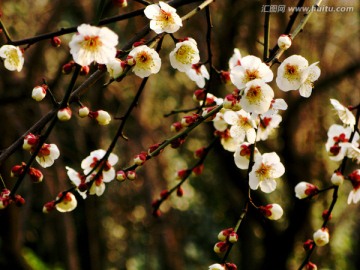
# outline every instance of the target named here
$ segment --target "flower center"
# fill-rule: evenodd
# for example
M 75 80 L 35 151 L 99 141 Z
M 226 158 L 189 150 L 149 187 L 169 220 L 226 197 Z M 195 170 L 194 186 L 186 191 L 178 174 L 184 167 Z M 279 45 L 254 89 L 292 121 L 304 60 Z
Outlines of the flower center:
M 93 51 L 97 50 L 102 44 L 101 40 L 100 40 L 99 36 L 86 36 L 85 35 L 84 40 L 81 45 L 82 45 L 82 47 L 88 50 Z
M 261 87 L 259 86 L 251 86 L 248 90 L 246 94 L 247 99 L 250 104 L 257 103 L 262 100 L 261 89 Z
M 261 165 L 255 172 L 257 176 L 260 180 L 261 181 L 271 178 L 271 175 L 272 169 L 270 165 L 267 165 L 263 163 Z
M 10 62 L 11 65 L 16 66 L 20 65 L 20 61 L 17 50 L 14 48 L 12 49 L 11 49 L 5 52 L 6 57 L 7 56 L 6 60 L 9 62 Z
M 135 58 L 136 64 L 137 67 L 141 69 L 148 69 L 152 66 L 154 65 L 152 59 L 151 55 L 144 51 L 142 51 L 138 53 Z
M 288 79 L 289 80 L 298 80 L 300 78 L 299 69 L 297 65 L 286 64 L 285 69 L 284 77 Z
M 193 50 L 191 46 L 187 45 L 182 45 L 176 52 L 176 59 L 180 62 L 184 64 L 191 64 L 193 60 L 195 51 Z
M 260 78 L 259 71 L 257 70 L 246 70 L 245 74 L 246 80 L 247 82 L 253 80 L 258 79 L 256 78 Z

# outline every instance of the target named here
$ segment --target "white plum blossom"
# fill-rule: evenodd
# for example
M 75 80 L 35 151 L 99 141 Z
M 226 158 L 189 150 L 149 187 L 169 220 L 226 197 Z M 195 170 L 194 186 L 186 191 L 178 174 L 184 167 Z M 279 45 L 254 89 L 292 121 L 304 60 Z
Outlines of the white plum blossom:
M 241 58 L 241 65 L 237 65 L 232 68 L 231 67 L 230 76 L 231 81 L 237 88 L 241 89 L 245 88 L 247 83 L 253 80 L 260 79 L 265 82 L 269 82 L 273 80 L 273 73 L 268 65 L 262 62 L 260 58 L 251 55 Z
M 279 156 L 274 152 L 266 153 L 256 158 L 252 170 L 249 175 L 249 185 L 251 189 L 256 190 L 259 186 L 262 191 L 266 193 L 269 193 L 275 190 L 277 185 L 275 179 L 280 177 L 284 174 L 285 170 L 284 166 L 281 162 Z
M 212 119 L 214 128 L 219 131 L 225 131 L 228 127 L 228 125 L 224 119 L 224 114 L 226 110 L 227 109 L 221 109 L 216 115 L 214 119 Z
M 353 143 L 345 142 L 347 143 L 342 143 L 341 146 L 342 147 L 346 148 L 346 152 L 345 155 L 349 158 L 353 160 L 358 164 L 360 164 L 360 148 L 354 144 Z
M 176 13 L 176 9 L 164 2 L 161 1 L 157 4 L 153 4 L 149 5 L 145 8 L 144 13 L 147 18 L 151 20 L 150 23 L 150 28 L 158 34 L 165 32 L 168 33 L 173 33 L 177 31 L 182 25 L 182 21 L 178 14 Z
M 321 73 L 319 67 L 316 66 L 318 62 L 314 63 L 309 66 L 307 60 L 303 57 L 299 55 L 292 55 L 284 60 L 281 64 L 278 69 L 277 75 L 276 82 L 280 90 L 287 92 L 291 90 L 299 90 L 300 95 L 304 97 L 309 97 L 311 94 L 313 86 L 313 82 L 318 79 Z
M 58 211 L 61 212 L 69 212 L 75 209 L 77 205 L 77 201 L 75 195 L 70 192 L 68 192 L 65 194 L 60 193 L 57 197 L 56 200 L 60 200 L 55 206 Z
M 261 115 L 264 116 L 270 116 L 278 113 L 280 109 L 281 110 L 285 110 L 289 107 L 288 106 L 284 99 L 279 99 L 279 98 L 277 99 L 273 99 L 271 102 L 271 104 L 269 110 L 263 114 Z
M 268 139 L 269 135 L 273 133 L 276 128 L 278 128 L 282 120 L 282 117 L 278 114 L 273 114 L 275 115 L 267 116 L 261 115 L 259 119 L 260 121 L 257 132 L 257 136 L 256 140 L 258 141 L 263 140 L 263 141 Z
M 315 81 L 320 77 L 321 72 L 319 67 L 317 66 L 316 66 L 318 62 L 312 64 L 307 68 L 305 69 L 301 76 L 301 84 L 299 90 L 299 92 L 301 96 L 306 98 L 310 97 L 311 93 L 312 93 L 313 83 Z
M 188 77 L 193 81 L 196 83 L 199 88 L 203 88 L 205 85 L 205 79 L 209 79 L 210 77 L 210 76 L 205 65 L 195 64 L 193 64 L 191 68 L 185 72 Z
M 103 157 L 105 156 L 106 152 L 106 151 L 102 149 L 97 149 L 99 150 L 92 151 L 89 156 L 84 159 L 81 164 L 81 167 L 84 171 L 85 176 L 91 172 L 96 174 L 101 166 L 102 168 L 102 181 L 106 183 L 112 181 L 115 177 L 115 170 L 113 166 L 118 162 L 118 156 L 112 153 L 111 152 L 107 160 L 103 161 L 101 161 L 101 164 L 98 164 Z M 98 167 L 94 170 L 95 166 L 97 166 Z
M 140 45 L 131 50 L 132 51 L 128 54 L 135 60 L 135 64 L 133 67 L 133 72 L 138 76 L 141 78 L 147 77 L 151 75 L 151 74 L 155 74 L 159 72 L 161 65 L 161 60 L 157 52 L 153 49 L 145 45 Z
M 275 204 L 269 204 L 265 206 L 260 206 L 259 209 L 265 217 L 271 220 L 276 220 L 280 219 L 283 215 L 283 211 L 282 207 L 278 204 L 274 203 Z
M 77 28 L 78 32 L 74 35 L 69 43 L 70 51 L 72 55 L 75 62 L 81 66 L 85 66 L 89 65 L 94 62 L 101 64 L 107 64 L 111 59 L 115 58 L 116 53 L 116 49 L 115 47 L 118 43 L 118 36 L 113 31 L 106 27 L 99 27 L 93 26 L 86 24 L 82 24 Z
M 349 178 L 352 184 L 353 188 L 350 192 L 348 198 L 347 203 L 349 204 L 353 203 L 352 202 L 356 204 L 357 203 L 360 201 L 360 169 L 356 169 L 358 170 L 354 170 L 349 176 Z
M 251 119 L 251 115 L 247 112 L 243 110 L 238 111 L 236 112 L 229 110 L 224 113 L 224 118 L 225 122 L 231 125 L 230 130 L 230 134 L 234 139 L 240 143 L 245 141 L 245 136 L 249 143 L 254 143 L 256 138 L 255 123 L 255 121 Z
M 271 102 L 274 96 L 274 93 L 271 87 L 262 80 L 260 79 L 256 79 L 247 83 L 245 88 L 244 93 L 240 101 L 241 106 L 246 112 L 260 114 L 265 113 L 270 108 Z
M 4 59 L 4 67 L 10 71 L 15 71 L 15 70 L 19 72 L 23 69 L 24 59 L 23 54 L 20 48 L 12 45 L 3 45 L 0 49 L 0 57 Z
M 329 233 L 327 228 L 322 228 L 318 230 L 313 234 L 313 237 L 314 241 L 317 246 L 323 246 L 327 244 L 328 244 L 329 240 Z
M 99 111 L 92 112 L 91 115 L 95 118 L 99 125 L 108 125 L 110 123 L 111 119 L 111 118 L 110 114 L 106 111 L 102 110 L 97 110 Z
M 348 127 L 344 128 L 342 125 L 333 124 L 329 129 L 327 135 L 328 135 L 328 139 L 326 144 L 325 147 L 330 156 L 329 158 L 332 160 L 336 161 L 340 161 L 344 158 L 347 153 L 347 149 L 349 148 L 349 144 L 343 144 L 349 142 L 350 136 L 352 131 L 352 127 Z M 352 145 L 357 148 L 358 146 L 359 134 L 355 133 L 353 140 Z
M 115 79 L 119 77 L 123 72 L 124 71 L 123 64 L 122 60 L 121 60 L 117 58 L 114 58 L 110 60 L 109 61 L 106 65 L 107 70 L 110 76 L 111 77 Z
M 89 182 L 89 179 L 88 179 L 83 175 L 79 173 L 73 169 L 67 166 L 66 165 L 67 174 L 72 183 L 77 187 L 77 190 L 80 195 L 85 199 L 87 197 L 86 193 L 87 191 L 87 187 L 86 183 Z
M 352 129 L 352 131 L 356 121 L 355 117 L 348 108 L 342 105 L 338 100 L 334 99 L 330 99 L 330 101 L 332 105 L 336 111 L 341 121 L 346 125 L 350 126 Z
M 228 62 L 229 68 L 230 70 L 234 68 L 236 66 L 242 65 L 241 64 L 241 54 L 239 49 L 236 48 L 235 47 L 234 52 L 230 59 L 229 60 L 229 64 Z
M 230 152 L 235 152 L 236 149 L 238 145 L 239 144 L 237 140 L 232 137 L 231 137 L 229 129 L 224 130 L 226 131 L 216 131 L 216 133 L 220 138 L 221 145 L 222 145 L 224 149 Z
M 334 185 L 338 186 L 342 184 L 343 184 L 344 180 L 344 177 L 341 172 L 337 171 L 339 172 L 334 172 L 331 177 L 331 183 Z
M 52 166 L 55 160 L 60 156 L 60 152 L 58 148 L 55 144 L 48 144 L 44 143 L 41 148 L 36 157 L 36 160 L 40 166 L 41 165 L 44 169 L 45 168 Z
M 39 102 L 40 101 L 44 99 L 46 95 L 47 91 L 46 91 L 45 87 L 41 86 L 37 86 L 33 88 L 32 93 L 32 98 L 35 100 Z
M 237 146 L 233 156 L 234 156 L 234 159 L 236 166 L 240 169 L 244 170 L 248 169 L 250 161 L 251 151 L 251 144 L 246 142 L 242 143 Z M 254 159 L 255 159 L 261 156 L 261 155 L 257 148 L 255 146 L 254 153 Z
M 177 69 L 182 72 L 185 72 L 192 68 L 192 65 L 198 63 L 200 60 L 200 56 L 196 41 L 192 38 L 188 38 L 183 41 L 176 43 L 176 46 L 174 50 L 170 52 L 169 57 L 171 65 L 173 68 Z

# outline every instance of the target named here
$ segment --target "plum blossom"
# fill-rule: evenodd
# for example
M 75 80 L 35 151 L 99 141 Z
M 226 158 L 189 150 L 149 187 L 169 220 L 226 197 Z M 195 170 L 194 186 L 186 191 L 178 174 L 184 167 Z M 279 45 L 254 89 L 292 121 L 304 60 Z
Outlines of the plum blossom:
M 155 74 L 159 72 L 161 65 L 161 60 L 157 52 L 153 49 L 145 45 L 140 45 L 131 50 L 132 51 L 128 54 L 135 60 L 135 64 L 133 67 L 133 72 L 138 76 L 141 78 L 147 77 L 151 75 L 151 74 Z
M 282 117 L 278 114 L 273 114 L 275 115 L 267 116 L 261 115 L 259 119 L 260 119 L 259 128 L 258 126 L 257 135 L 257 141 L 263 140 L 263 141 L 268 139 L 269 135 L 273 133 L 275 129 L 279 127 L 280 122 L 282 121 Z
M 229 60 L 228 66 L 229 64 L 229 69 L 231 70 L 236 66 L 240 66 L 241 64 L 241 54 L 239 49 L 235 48 L 233 54 Z
M 89 174 L 90 173 L 97 173 L 100 168 L 102 168 L 102 181 L 106 183 L 112 181 L 115 177 L 115 170 L 113 166 L 118 162 L 118 156 L 112 153 L 111 152 L 107 160 L 101 161 L 101 164 L 98 164 L 103 157 L 105 156 L 106 152 L 105 150 L 101 149 L 98 150 L 92 151 L 89 156 L 84 159 L 81 164 L 81 168 L 83 169 L 85 175 Z M 95 166 L 97 166 L 98 167 L 94 170 Z
M 188 70 L 192 68 L 192 65 L 198 63 L 200 60 L 200 56 L 196 41 L 194 39 L 190 38 L 186 38 L 185 40 L 177 43 L 174 50 L 170 52 L 169 57 L 171 65 L 173 68 L 177 69 L 182 72 L 186 72 Z
M 349 193 L 347 202 L 348 204 L 355 203 L 355 204 L 360 201 L 360 169 L 356 169 L 358 170 L 354 170 L 349 176 L 349 178 L 352 184 L 353 188 Z
M 349 158 L 353 160 L 358 164 L 360 164 L 360 148 L 353 144 L 354 143 L 345 142 L 347 143 L 342 143 L 341 146 L 346 148 L 346 152 L 345 155 Z
M 280 49 L 286 50 L 291 46 L 292 42 L 292 40 L 289 35 L 282 34 L 284 35 L 281 35 L 278 39 L 277 43 Z
M 55 160 L 60 156 L 60 152 L 58 148 L 55 144 L 48 144 L 44 143 L 41 148 L 36 157 L 36 161 L 44 168 L 46 168 L 52 166 Z
M 94 61 L 100 64 L 107 64 L 111 59 L 115 58 L 116 53 L 116 49 L 115 47 L 118 43 L 118 36 L 113 31 L 106 27 L 99 27 L 93 26 L 86 24 L 82 24 L 77 28 L 78 32 L 74 35 L 69 43 L 70 51 L 73 57 L 74 61 L 78 64 L 82 66 L 90 65 Z
M 251 150 L 251 144 L 246 142 L 242 143 L 237 146 L 233 156 L 234 156 L 234 160 L 237 167 L 243 170 L 249 169 L 248 168 L 250 160 Z M 254 153 L 254 159 L 255 159 L 261 156 L 261 155 L 257 148 L 255 146 Z
M 216 263 L 217 264 L 213 264 L 209 266 L 209 270 L 225 270 L 224 266 L 220 264 Z
M 322 228 L 318 230 L 313 234 L 313 237 L 314 241 L 317 246 L 323 246 L 327 244 L 328 244 L 329 240 L 329 233 L 327 228 Z
M 0 49 L 0 57 L 4 59 L 4 67 L 10 71 L 15 71 L 15 70 L 19 72 L 23 69 L 24 59 L 23 54 L 20 48 L 12 45 L 3 45 Z
M 289 107 L 288 106 L 284 99 L 273 99 L 271 102 L 271 104 L 269 110 L 263 114 L 261 115 L 264 116 L 270 116 L 278 113 L 280 109 L 281 110 L 285 110 Z
M 299 89 L 299 92 L 301 96 L 306 98 L 310 97 L 311 93 L 312 93 L 313 83 L 315 81 L 320 77 L 321 72 L 319 67 L 317 66 L 315 66 L 319 63 L 317 62 L 312 64 L 307 68 L 305 69 L 301 76 L 301 85 Z
M 57 197 L 56 200 L 60 200 L 55 206 L 58 211 L 61 212 L 69 212 L 75 209 L 77 205 L 77 201 L 75 196 L 70 192 L 65 193 L 67 194 L 60 193 Z
M 245 88 L 246 84 L 251 81 L 256 79 L 260 79 L 265 82 L 269 82 L 273 80 L 273 73 L 268 65 L 262 62 L 260 58 L 251 55 L 241 58 L 241 64 L 233 67 L 230 72 L 230 77 L 231 81 L 237 88 L 241 89 Z
M 262 191 L 266 193 L 269 193 L 275 190 L 277 184 L 275 179 L 280 177 L 284 174 L 285 170 L 284 166 L 281 162 L 279 156 L 274 152 L 266 153 L 256 158 L 252 170 L 249 175 L 249 185 L 251 189 L 256 190 L 259 186 Z
M 39 102 L 40 101 L 44 99 L 46 95 L 47 92 L 46 87 L 42 86 L 37 86 L 33 88 L 32 93 L 32 98 L 37 101 Z
M 256 79 L 247 83 L 245 88 L 244 93 L 240 101 L 241 106 L 246 112 L 260 114 L 265 113 L 270 108 L 271 102 L 274 96 L 274 93 L 271 87 L 264 82 L 264 81 L 260 79 Z
M 347 144 L 349 141 L 350 136 L 352 131 L 351 127 L 344 128 L 343 126 L 335 124 L 333 124 L 329 129 L 327 135 L 328 135 L 328 139 L 326 144 L 325 147 L 330 156 L 329 158 L 332 160 L 336 161 L 340 161 L 344 158 L 347 153 L 347 149 L 349 148 L 349 144 Z M 356 148 L 358 147 L 359 134 L 357 133 L 354 135 L 353 142 L 350 143 Z
M 251 117 L 249 113 L 243 110 L 237 111 L 238 112 L 230 111 L 231 110 L 224 112 L 224 118 L 225 122 L 231 125 L 230 130 L 230 134 L 234 139 L 240 143 L 245 141 L 245 136 L 249 143 L 254 143 L 256 138 L 256 133 L 255 129 L 256 125 L 255 126 L 255 121 L 251 119 Z
M 222 109 L 214 116 L 216 117 L 212 119 L 214 128 L 219 131 L 225 131 L 227 129 L 228 125 L 224 119 L 224 114 L 226 111 L 226 109 Z
M 115 79 L 117 78 L 123 73 L 124 69 L 124 62 L 121 60 L 117 58 L 114 58 L 110 60 L 109 61 L 106 65 L 107 70 L 110 76 L 111 77 Z
M 332 105 L 336 111 L 340 119 L 343 123 L 345 125 L 349 126 L 353 129 L 356 122 L 355 116 L 351 112 L 350 110 L 341 104 L 338 100 L 334 99 L 330 99 L 330 101 Z
M 283 214 L 283 210 L 281 206 L 279 204 L 273 203 L 275 204 L 269 204 L 265 206 L 260 206 L 259 209 L 262 214 L 267 218 L 271 220 L 277 220 L 281 218 Z
M 148 5 L 145 9 L 144 13 L 147 18 L 151 20 L 150 23 L 150 28 L 158 34 L 165 32 L 169 33 L 173 33 L 177 31 L 182 25 L 182 21 L 178 14 L 176 13 L 176 9 L 164 2 L 161 1 L 157 4 Z
M 230 134 L 230 130 L 228 129 L 227 129 L 222 132 L 221 131 L 217 131 L 216 133 L 220 138 L 221 145 L 222 145 L 224 149 L 230 152 L 235 152 L 236 148 L 238 145 L 238 144 L 237 140 L 233 138 Z
M 77 190 L 80 195 L 85 199 L 87 197 L 86 192 L 87 194 L 87 184 L 90 180 L 83 175 L 79 173 L 73 169 L 67 166 L 66 165 L 67 174 L 72 183 L 77 187 Z
M 185 72 L 188 77 L 193 81 L 196 83 L 199 88 L 203 88 L 205 85 L 205 79 L 207 79 L 207 81 L 210 77 L 205 65 L 197 64 L 193 64 L 191 68 Z
M 313 82 L 318 79 L 321 73 L 319 67 L 316 66 L 318 62 L 314 63 L 309 66 L 307 60 L 303 57 L 299 55 L 292 55 L 284 60 L 281 64 L 278 69 L 277 75 L 276 82 L 280 90 L 287 92 L 291 90 L 299 90 L 300 95 L 304 97 L 309 97 L 311 94 L 313 86 Z

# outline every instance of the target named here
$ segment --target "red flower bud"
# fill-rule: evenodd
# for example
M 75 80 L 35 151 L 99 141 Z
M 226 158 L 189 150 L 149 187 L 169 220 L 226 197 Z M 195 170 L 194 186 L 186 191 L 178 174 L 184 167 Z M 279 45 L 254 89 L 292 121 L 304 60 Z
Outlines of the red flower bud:
M 61 39 L 58 37 L 55 37 L 51 38 L 51 45 L 54 47 L 60 47 L 61 43 Z

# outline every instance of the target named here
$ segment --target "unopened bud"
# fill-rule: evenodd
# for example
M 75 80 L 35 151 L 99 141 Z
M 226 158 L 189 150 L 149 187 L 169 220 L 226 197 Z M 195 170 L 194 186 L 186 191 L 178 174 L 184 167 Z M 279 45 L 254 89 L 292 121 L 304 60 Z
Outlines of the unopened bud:
M 26 165 L 27 164 L 23 163 L 20 165 L 14 165 L 11 170 L 10 175 L 12 177 L 16 177 L 20 176 L 23 172 Z
M 176 194 L 178 197 L 182 197 L 184 193 L 183 189 L 180 185 L 177 189 Z
M 332 218 L 332 214 L 330 213 L 329 215 L 329 210 L 325 209 L 327 210 L 324 210 L 322 214 L 322 218 L 325 220 L 331 220 Z
M 116 173 L 116 178 L 118 181 L 122 181 L 126 180 L 126 173 L 123 171 L 121 170 Z
M 237 97 L 236 97 L 232 94 L 230 94 L 225 97 L 223 102 L 223 106 L 225 109 L 229 109 L 235 111 L 239 111 L 241 109 L 240 102 Z
M 314 241 L 317 246 L 322 246 L 326 245 L 329 241 L 329 233 L 327 228 L 322 228 L 318 230 L 313 234 L 313 237 Z
M 47 91 L 47 89 L 43 86 L 37 86 L 33 88 L 32 93 L 32 98 L 37 101 L 39 102 L 40 101 L 44 99 L 46 95 Z
M 52 46 L 55 47 L 60 47 L 61 43 L 61 39 L 58 37 L 54 37 L 50 39 L 52 40 L 50 41 Z
M 143 152 L 135 156 L 133 160 L 135 164 L 139 166 L 144 164 L 147 159 L 147 153 Z
M 43 207 L 43 213 L 48 213 L 53 210 L 55 209 L 55 202 L 53 201 L 52 201 L 45 203 L 45 205 Z
M 85 106 L 81 106 L 83 107 L 79 108 L 78 113 L 79 117 L 83 118 L 88 116 L 90 112 L 89 108 Z
M 128 3 L 127 4 L 127 0 L 113 0 L 113 2 L 114 4 L 119 6 L 122 7 L 127 7 Z
M 230 234 L 231 233 L 234 231 L 233 228 L 227 228 L 229 229 L 225 229 L 221 231 L 220 232 L 218 235 L 218 240 L 223 241 L 225 241 L 228 237 Z
M 129 170 L 126 174 L 126 176 L 129 180 L 133 180 L 136 179 L 136 172 L 132 170 L 130 172 Z
M 216 243 L 214 247 L 214 252 L 217 253 L 222 253 L 226 251 L 228 247 L 228 243 L 224 241 L 223 241 Z
M 180 122 L 176 122 L 171 125 L 171 130 L 172 132 L 176 132 L 180 131 L 183 127 L 181 123 Z
M 332 184 L 336 185 L 337 186 L 341 185 L 344 181 L 344 177 L 341 172 L 336 172 L 331 176 L 331 180 Z
M 90 112 L 89 115 L 90 116 L 94 118 L 95 118 L 99 125 L 108 125 L 110 123 L 111 119 L 111 117 L 109 113 L 103 110 L 99 110 L 95 112 Z
M 160 196 L 163 200 L 167 199 L 170 194 L 168 190 L 163 190 L 160 192 Z
M 310 239 L 306 240 L 303 244 L 303 248 L 306 250 L 304 251 L 308 251 L 312 249 L 315 243 L 314 242 L 312 239 Z
M 220 77 L 221 81 L 225 84 L 229 84 L 231 81 L 230 76 L 230 72 L 228 71 L 221 71 L 220 73 Z
M 199 89 L 195 91 L 193 95 L 193 100 L 199 102 L 204 100 L 206 93 L 204 89 Z
M 30 168 L 28 173 L 30 177 L 33 182 L 33 183 L 37 183 L 42 182 L 43 178 L 43 175 L 41 171 L 35 168 L 31 167 Z
M 67 108 L 59 109 L 58 113 L 57 111 L 57 116 L 60 121 L 66 121 L 70 120 L 72 115 L 72 111 L 71 111 L 70 107 L 65 107 Z
M 87 66 L 82 66 L 80 70 L 80 73 L 78 73 L 82 76 L 84 76 L 88 75 L 90 71 L 90 67 L 86 65 Z
M 189 174 L 189 170 L 185 169 L 177 171 L 175 179 L 176 178 L 178 180 L 182 180 L 186 178 Z
M 25 199 L 20 195 L 16 194 L 14 197 L 14 199 L 15 205 L 19 207 L 25 204 Z
M 201 164 L 199 165 L 194 168 L 192 169 L 194 170 L 192 170 L 195 175 L 199 175 L 203 172 L 204 166 L 204 164 Z
M 305 181 L 298 183 L 295 187 L 295 193 L 297 198 L 302 199 L 309 197 L 307 196 L 312 196 L 317 194 L 319 190 L 318 187 Z
M 287 35 L 281 35 L 278 39 L 277 43 L 279 47 L 280 48 L 284 50 L 286 50 L 291 46 L 292 42 L 291 38 Z
M 238 234 L 234 231 L 230 233 L 228 239 L 230 243 L 236 243 L 238 240 Z
M 318 269 L 316 264 L 312 263 L 313 262 L 308 262 L 306 265 L 306 270 L 317 270 Z
M 62 68 L 62 72 L 65 74 L 70 74 L 72 71 L 75 65 L 75 62 L 74 61 L 70 61 L 69 63 L 64 64 Z
M 39 136 L 35 135 L 31 133 L 29 133 L 29 134 L 25 136 L 23 145 L 23 149 L 29 151 L 38 144 L 39 140 Z

